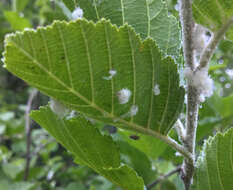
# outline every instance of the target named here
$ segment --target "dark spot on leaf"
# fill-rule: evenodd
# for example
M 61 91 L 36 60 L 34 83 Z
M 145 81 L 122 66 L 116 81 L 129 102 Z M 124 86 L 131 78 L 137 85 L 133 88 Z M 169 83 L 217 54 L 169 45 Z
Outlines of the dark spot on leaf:
M 110 135 L 111 134 L 117 133 L 117 128 L 114 126 L 109 125 L 105 125 L 103 129 L 108 131 Z
M 139 136 L 135 135 L 131 135 L 130 138 L 134 140 L 139 140 L 141 138 Z

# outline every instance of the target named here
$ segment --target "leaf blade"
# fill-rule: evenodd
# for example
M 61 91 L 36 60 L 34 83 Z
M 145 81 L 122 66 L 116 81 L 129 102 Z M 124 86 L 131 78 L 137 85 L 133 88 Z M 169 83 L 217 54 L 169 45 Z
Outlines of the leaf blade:
M 127 23 L 133 27 L 137 33 L 139 33 L 143 39 L 150 37 L 157 42 L 158 46 L 161 48 L 165 55 L 178 56 L 179 52 L 181 39 L 181 35 L 179 25 L 177 19 L 173 16 L 168 14 L 168 11 L 166 3 L 160 0 L 140 0 L 142 1 L 129 0 L 113 1 L 107 0 L 103 1 L 95 0 L 81 0 L 77 3 L 84 11 L 84 17 L 90 20 L 97 21 L 103 18 L 109 19 L 113 24 L 120 26 Z M 72 12 L 75 6 L 71 6 L 72 3 L 67 3 L 67 4 Z
M 231 127 L 227 132 L 223 134 L 219 133 L 214 137 L 209 138 L 205 144 L 204 148 L 201 154 L 198 159 L 197 164 L 197 169 L 195 177 L 195 185 L 198 190 L 207 189 L 211 190 L 218 189 L 231 189 L 233 185 L 232 179 L 233 171 L 233 160 L 232 162 L 233 154 L 232 148 L 233 146 L 232 142 L 233 136 L 233 130 Z
M 212 31 L 215 32 L 221 28 L 228 20 L 233 18 L 233 2 L 232 0 L 228 0 L 220 1 L 219 0 L 213 1 L 209 0 L 205 1 L 200 0 L 197 0 L 193 1 L 193 14 L 196 21 L 198 23 L 208 28 Z M 231 40 L 233 40 L 233 28 L 232 26 L 226 34 L 227 37 Z
M 102 136 L 99 131 L 95 127 L 90 125 L 85 119 L 80 117 L 75 119 L 71 120 L 62 119 L 58 116 L 48 107 L 41 107 L 39 111 L 33 111 L 30 116 L 42 126 L 53 136 L 68 150 L 72 152 L 80 163 L 86 165 L 90 167 L 117 185 L 121 187 L 126 190 L 132 187 L 136 190 L 143 190 L 143 182 L 142 178 L 138 176 L 134 170 L 125 165 L 120 165 L 120 155 L 117 146 L 109 136 Z
M 132 29 L 126 25 L 118 29 L 107 21 L 103 20 L 95 25 L 91 22 L 83 20 L 69 23 L 63 22 L 55 22 L 53 26 L 39 29 L 36 31 L 26 31 L 6 38 L 5 64 L 6 68 L 46 94 L 63 103 L 72 109 L 77 110 L 88 115 L 93 118 L 109 123 L 120 126 L 125 126 L 133 129 L 133 126 L 150 129 L 166 135 L 176 120 L 182 108 L 184 95 L 184 90 L 179 85 L 179 77 L 177 71 L 177 67 L 171 58 L 162 59 L 161 53 L 155 45 L 153 41 L 149 39 L 142 42 Z M 117 93 L 124 88 L 128 89 L 132 92 L 132 96 L 127 104 L 119 104 Z M 109 75 L 109 71 L 113 68 L 118 73 L 110 80 L 106 80 L 102 77 Z M 160 91 L 160 95 L 153 95 L 153 89 L 155 84 L 159 85 Z M 139 112 L 134 115 L 130 115 L 131 106 L 137 106 Z

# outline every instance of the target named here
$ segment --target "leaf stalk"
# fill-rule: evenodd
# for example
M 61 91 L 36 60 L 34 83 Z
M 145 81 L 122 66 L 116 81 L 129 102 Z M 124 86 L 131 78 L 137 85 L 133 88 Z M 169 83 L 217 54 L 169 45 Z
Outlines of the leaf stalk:
M 233 27 L 233 17 L 232 17 L 224 24 L 223 25 L 219 30 L 214 33 L 209 43 L 205 49 L 204 49 L 200 59 L 200 63 L 197 69 L 205 68 L 208 64 L 216 48 L 220 41 L 221 40 L 222 40 L 225 34 L 232 25 Z

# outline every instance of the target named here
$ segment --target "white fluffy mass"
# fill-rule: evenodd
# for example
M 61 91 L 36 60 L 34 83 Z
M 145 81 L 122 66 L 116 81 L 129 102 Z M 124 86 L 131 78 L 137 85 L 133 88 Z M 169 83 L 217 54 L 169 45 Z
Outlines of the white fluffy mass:
M 131 105 L 130 112 L 130 116 L 135 116 L 137 114 L 138 110 L 138 106 L 137 105 L 133 105 L 132 107 Z
M 117 71 L 115 70 L 110 70 L 109 73 L 110 76 L 106 77 L 103 77 L 104 80 L 111 80 L 117 73 Z
M 209 71 L 205 68 L 204 68 L 197 70 L 194 73 L 190 68 L 186 68 L 184 72 L 184 75 L 185 77 L 188 81 L 190 85 L 194 86 L 198 90 L 199 96 L 199 100 L 200 102 L 204 102 L 206 97 L 210 97 L 213 93 L 214 88 L 214 84 L 213 80 L 209 77 L 208 72 Z
M 75 8 L 75 9 L 72 13 L 72 19 L 75 20 L 83 18 L 83 10 L 79 7 Z
M 156 95 L 156 96 L 160 94 L 160 89 L 158 84 L 155 84 L 154 88 L 153 89 L 154 95 Z
M 120 104 L 126 104 L 129 100 L 131 96 L 131 91 L 129 89 L 125 88 L 117 92 L 117 94 L 118 100 Z
M 198 24 L 195 24 L 193 35 L 194 37 L 193 43 L 194 41 L 194 46 L 195 54 L 198 56 L 200 56 L 203 50 L 206 46 L 210 38 L 206 35 L 207 29 L 202 26 Z
M 126 118 L 134 116 L 137 114 L 139 109 L 137 105 L 133 105 L 129 108 L 131 109 L 126 113 L 120 116 L 122 118 Z
M 50 102 L 49 107 L 50 105 L 51 110 L 60 117 L 62 117 L 60 118 L 64 117 L 67 113 L 68 115 L 69 109 L 67 108 L 61 103 L 53 99 L 51 99 Z

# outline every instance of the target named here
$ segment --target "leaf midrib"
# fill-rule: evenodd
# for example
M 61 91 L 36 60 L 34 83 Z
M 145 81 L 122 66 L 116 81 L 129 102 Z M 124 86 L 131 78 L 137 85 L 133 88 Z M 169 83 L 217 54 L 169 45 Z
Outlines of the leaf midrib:
M 114 120 L 120 121 L 121 123 L 126 125 L 132 127 L 131 129 L 145 134 L 153 136 L 157 136 L 158 138 L 163 139 L 167 137 L 155 131 L 146 128 L 133 122 L 129 122 L 110 113 L 104 110 L 97 105 L 93 102 L 90 101 L 78 92 L 72 88 L 69 87 L 52 73 L 49 71 L 34 58 L 25 50 L 18 45 L 18 44 L 11 40 L 10 42 L 17 48 L 27 57 L 35 64 L 46 73 L 53 79 L 61 85 L 71 93 L 77 96 L 91 107 L 99 111 L 106 116 Z M 7 68 L 7 63 L 6 66 Z M 80 106 L 82 106 L 81 104 Z
M 99 168 L 92 164 L 90 160 L 86 154 L 80 146 L 78 142 L 77 143 L 74 137 L 73 139 L 73 136 L 67 128 L 68 127 L 64 127 L 65 131 L 66 130 L 68 136 L 69 134 L 70 138 L 74 143 L 75 145 L 76 143 L 76 147 L 77 145 L 79 149 L 83 154 L 84 155 L 85 155 L 87 161 L 88 159 L 88 162 L 87 162 L 84 160 L 82 160 L 85 164 L 91 168 L 92 168 L 97 172 L 102 174 L 100 175 L 102 175 L 107 178 L 111 180 L 114 183 L 119 186 L 121 186 L 120 183 L 119 183 L 112 178 L 108 178 L 110 177 L 101 171 L 105 171 L 107 169 L 103 168 Z M 97 153 L 102 161 L 102 163 L 104 163 L 102 158 L 99 152 L 97 150 Z M 123 167 L 123 166 L 118 165 L 120 166 L 116 168 L 110 168 L 113 169 L 119 169 Z M 113 172 L 115 176 L 116 177 L 115 173 Z M 66 125 L 65 122 L 64 125 Z M 75 153 L 74 153 L 75 155 L 77 154 Z

